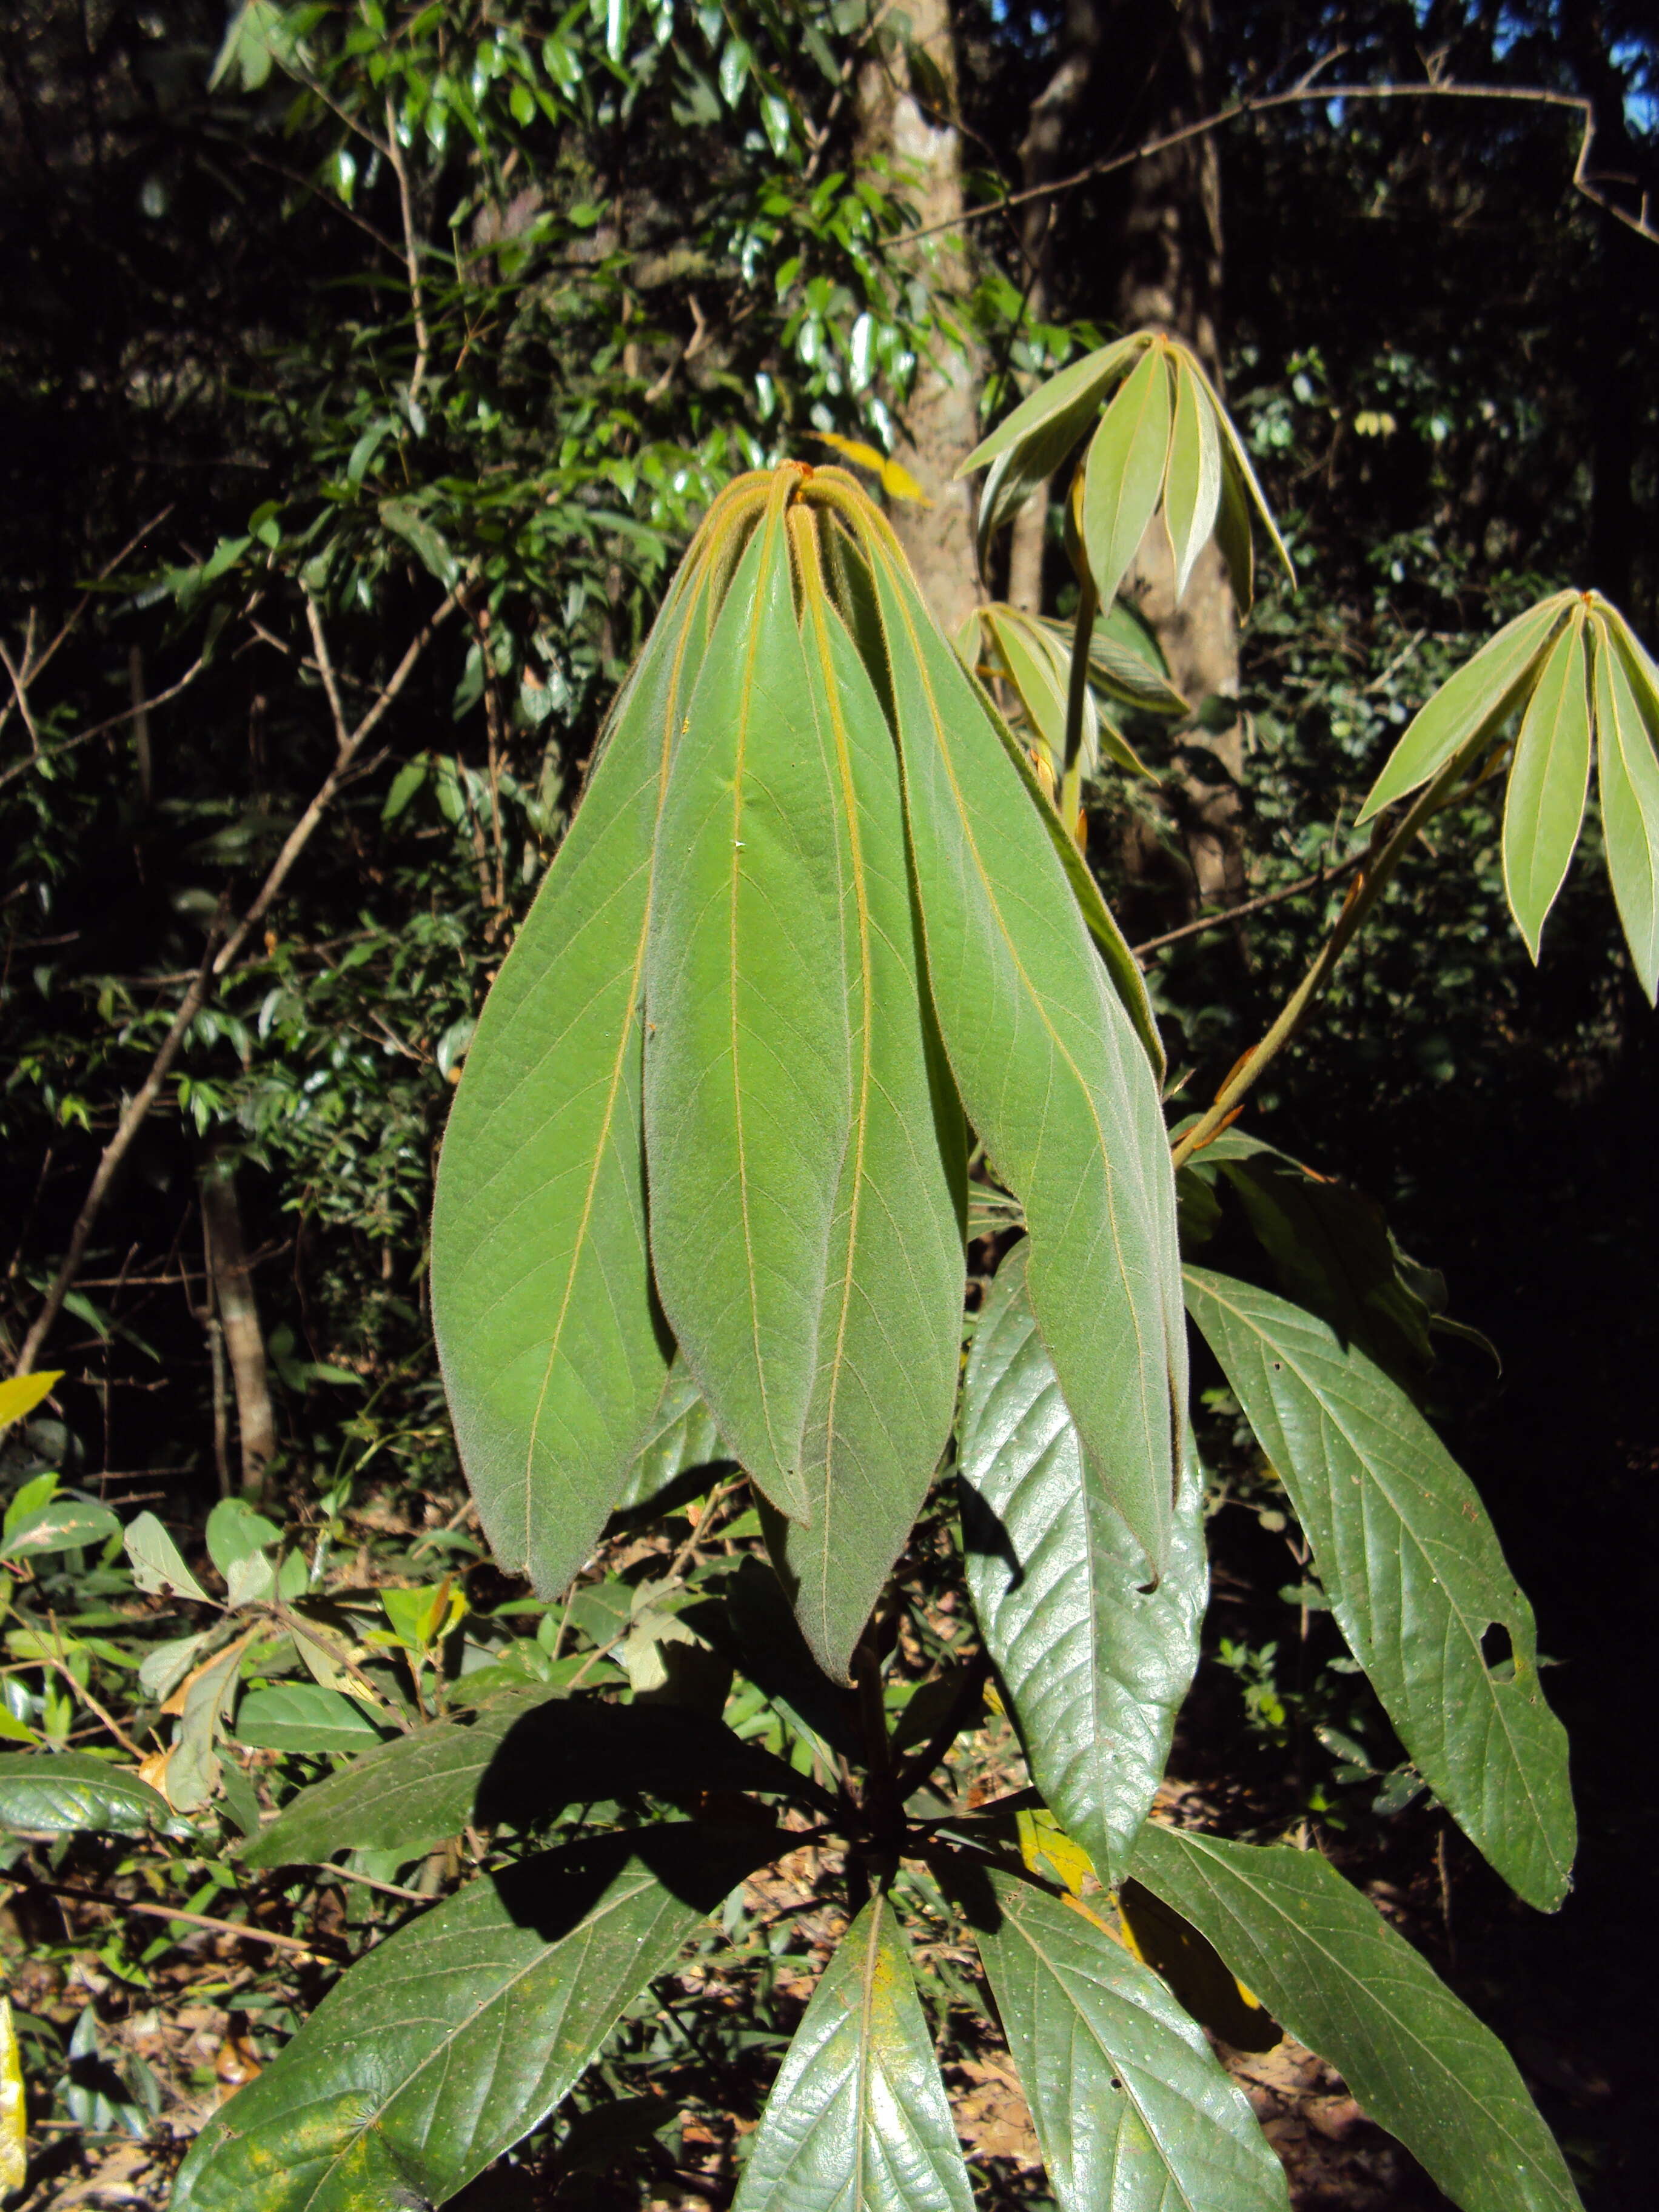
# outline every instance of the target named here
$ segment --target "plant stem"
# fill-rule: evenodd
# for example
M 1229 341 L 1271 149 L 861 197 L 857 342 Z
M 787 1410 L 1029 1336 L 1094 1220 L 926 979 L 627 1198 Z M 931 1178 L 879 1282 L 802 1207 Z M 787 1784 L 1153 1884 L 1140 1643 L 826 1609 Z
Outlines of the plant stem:
M 1082 737 L 1092 634 L 1100 601 L 1093 580 L 1085 572 L 1080 580 L 1069 676 L 1064 763 L 1059 803 L 1060 817 L 1069 835 L 1073 834 L 1080 804 Z
M 1363 926 L 1422 826 L 1449 798 L 1466 763 L 1459 752 L 1429 784 L 1391 834 L 1379 823 L 1331 933 L 1303 979 L 1262 1038 L 1224 1083 L 1212 1106 L 1173 1148 L 1173 1164 L 1177 1168 L 1218 1134 L 1241 1100 L 1298 1029 L 1348 945 Z

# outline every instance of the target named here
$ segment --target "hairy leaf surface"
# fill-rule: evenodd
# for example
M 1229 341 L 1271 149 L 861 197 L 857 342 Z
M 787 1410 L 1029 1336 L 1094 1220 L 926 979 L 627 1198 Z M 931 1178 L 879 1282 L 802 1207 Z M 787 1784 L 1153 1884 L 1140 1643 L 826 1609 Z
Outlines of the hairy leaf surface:
M 1589 777 L 1591 750 L 1590 699 L 1583 617 L 1577 612 L 1549 653 L 1524 715 L 1507 788 L 1502 842 L 1504 881 L 1512 912 L 1533 958 L 1537 959 L 1544 922 L 1566 876 L 1581 828 Z
M 977 1941 L 1061 2212 L 1169 2212 L 1169 2207 L 1226 2208 L 1226 2212 L 1287 2212 L 1289 2200 L 1283 2166 L 1264 2138 L 1248 2101 L 1216 2061 L 1201 2031 L 1153 1972 L 1132 1957 L 1087 1909 L 994 1871 L 987 1876 L 992 1911 L 971 1911 Z
M 701 647 L 704 567 L 698 564 L 669 599 L 618 705 L 590 787 L 482 1012 L 445 1135 L 433 1219 L 432 1287 L 434 1332 L 460 1452 L 487 1535 L 504 1569 L 528 1573 L 544 1595 L 560 1590 L 590 1553 L 616 1500 L 662 1387 L 671 1350 L 653 1297 L 647 1248 L 641 1109 L 641 989 L 653 882 L 653 841 L 674 736 Z
M 776 1847 L 769 1831 L 720 1831 L 684 1824 L 590 1838 L 484 1877 L 388 1939 L 344 1976 L 280 2056 L 216 2114 L 194 2143 L 172 2196 L 173 2212 L 386 2212 L 386 2207 L 441 2203 L 543 2118 L 577 2080 L 629 1999 L 671 1964 L 702 1917 Z
M 1221 492 L 1221 442 L 1209 398 L 1184 360 L 1176 363 L 1176 398 L 1164 495 L 1164 514 L 1175 566 L 1175 596 L 1180 601 L 1199 555 L 1214 526 Z
M 1091 441 L 1086 460 L 1081 524 L 1089 566 L 1102 605 L 1111 605 L 1158 506 L 1164 486 L 1171 425 L 1170 361 L 1163 346 L 1150 348 L 1109 405 Z
M 1645 724 L 1627 660 L 1599 617 L 1595 621 L 1595 694 L 1600 802 L 1609 877 L 1632 963 L 1650 1004 L 1659 998 L 1659 755 L 1656 755 L 1656 738 L 1659 738 L 1659 689 L 1650 702 L 1650 726 Z
M 1357 1346 L 1344 1345 L 1327 1323 L 1265 1291 L 1204 1270 L 1188 1269 L 1188 1303 L 1291 1499 L 1339 1625 L 1412 1757 L 1463 1830 L 1524 1899 L 1546 1911 L 1559 1905 L 1566 1889 L 1575 1838 L 1565 1733 L 1541 1694 L 1533 1613 L 1510 1573 L 1478 1493 L 1408 1397 Z M 1494 1622 L 1508 1632 L 1513 1665 L 1488 1665 L 1481 1640 Z
M 1239 1977 L 1297 2039 L 1334 2064 L 1370 2117 L 1397 2136 L 1462 2212 L 1571 2212 L 1580 2203 L 1561 2156 L 1503 2045 L 1455 1997 L 1409 1944 L 1316 1851 L 1237 1844 L 1148 1824 L 1136 1855 L 1136 1876 L 1202 1931 Z
M 1462 748 L 1496 734 L 1528 692 L 1548 644 L 1565 619 L 1571 595 L 1563 592 L 1512 620 L 1433 694 L 1406 730 L 1369 794 L 1358 817 L 1360 823 L 1429 781 Z
M 1025 1293 L 1026 1243 L 1004 1258 L 978 1320 L 965 1376 L 959 1470 L 968 1581 L 981 1631 L 1010 1700 L 1036 1784 L 1067 1832 L 1085 1847 L 1104 1880 L 1120 1875 L 1164 1769 L 1176 1710 L 1192 1680 L 1208 1587 L 1199 1483 L 1187 1474 L 1172 1524 L 1169 1566 L 1156 1590 L 1146 1590 L 1144 1555 L 1084 1455 Z
M 931 2034 L 913 1983 L 907 1947 L 889 1899 L 880 1895 L 862 1908 L 825 1969 L 771 2091 L 737 2201 L 737 2212 L 972 2212 L 973 2196 L 955 2133 Z
M 652 1254 L 663 1306 L 720 1432 L 761 1490 L 789 1517 L 805 1521 L 812 1510 L 801 1457 L 828 1287 L 830 1245 L 851 1118 L 851 1052 L 842 913 L 846 872 L 834 768 L 795 615 L 780 477 L 763 521 L 733 579 L 674 754 L 659 838 L 659 892 L 652 919 L 647 969 L 646 1139 L 649 1163 Z
M 908 872 L 897 762 L 881 702 L 841 619 L 812 587 L 817 570 L 809 539 L 804 630 L 817 702 L 836 771 L 846 892 L 844 966 L 853 1058 L 851 1120 L 834 1216 L 817 1363 L 800 1458 L 811 1516 L 807 1527 L 781 1528 L 774 1553 L 812 1655 L 832 1678 L 845 1680 L 851 1654 L 921 1507 L 949 1434 L 957 1383 L 964 1273 L 965 1141 L 960 1108 L 933 1026 Z
M 969 678 L 933 624 L 907 572 L 878 548 L 873 570 L 889 654 L 930 982 L 951 1064 L 971 1122 L 1025 1211 L 1031 1241 L 1028 1291 L 1064 1395 L 1099 1480 L 1159 1573 L 1167 1563 L 1185 1377 L 1185 1330 L 1180 1312 L 1173 1180 L 1158 1096 L 1138 1033 L 1094 951 L 1042 812 L 1028 802 Z

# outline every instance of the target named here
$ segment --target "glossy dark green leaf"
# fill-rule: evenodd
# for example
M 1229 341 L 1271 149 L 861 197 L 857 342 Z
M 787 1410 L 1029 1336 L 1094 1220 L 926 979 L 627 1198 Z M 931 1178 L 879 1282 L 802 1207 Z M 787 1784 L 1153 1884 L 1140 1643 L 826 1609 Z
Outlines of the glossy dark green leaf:
M 1279 1286 L 1286 1296 L 1328 1322 L 1345 1344 L 1356 1344 L 1404 1386 L 1419 1382 L 1436 1357 L 1430 1331 L 1432 1312 L 1419 1291 L 1407 1277 L 1381 1211 L 1359 1191 L 1308 1173 L 1296 1163 L 1264 1147 L 1251 1156 L 1219 1162 L 1221 1178 L 1237 1193 L 1255 1233 L 1270 1259 Z
M 84 1832 L 137 1835 L 151 1824 L 167 1826 L 173 1819 L 165 1798 L 137 1777 L 85 1753 L 22 1753 L 0 1754 L 0 1830 L 60 1835 Z
M 1429 781 L 1456 754 L 1496 735 L 1529 693 L 1549 643 L 1565 621 L 1574 594 L 1562 592 L 1509 623 L 1431 696 L 1406 730 L 1367 797 L 1358 818 L 1361 823 Z
M 1176 600 L 1182 599 L 1201 548 L 1210 537 L 1218 509 L 1221 488 L 1221 439 L 1209 397 L 1184 359 L 1176 362 L 1176 398 L 1164 495 L 1164 515 L 1174 556 Z
M 1548 653 L 1522 720 L 1507 788 L 1502 845 L 1504 881 L 1512 913 L 1534 962 L 1538 958 L 1543 924 L 1565 878 L 1581 829 L 1589 783 L 1591 754 L 1590 701 L 1584 621 L 1577 611 Z
M 972 2212 L 973 2196 L 952 2124 L 928 2025 L 915 1992 L 905 1942 L 888 1898 L 878 1897 L 862 1908 L 821 1977 L 769 2095 L 737 2198 L 737 2212 Z
M 1036 1783 L 1066 1832 L 1087 1850 L 1104 1880 L 1120 1874 L 1164 1770 L 1176 1712 L 1192 1680 L 1208 1588 L 1200 1484 L 1188 1474 L 1172 1522 L 1169 1565 L 1156 1590 L 1147 1590 L 1144 1554 L 1085 1461 L 1025 1293 L 1026 1243 L 1004 1258 L 975 1327 L 964 1384 L 959 1466 L 968 1582 L 982 1635 L 1011 1704 Z
M 1504 2048 L 1439 1980 L 1425 1961 L 1316 1851 L 1237 1844 L 1147 1825 L 1135 1861 L 1136 1876 L 1202 1931 L 1238 1976 L 1294 2036 L 1335 2065 L 1369 2116 L 1396 2135 L 1462 2212 L 1573 2212 L 1580 2203 L 1562 2158 Z
M 1091 441 L 1086 461 L 1080 524 L 1090 569 L 1102 605 L 1109 605 L 1117 593 L 1159 501 L 1164 487 L 1171 426 L 1170 356 L 1160 344 L 1151 347 L 1112 401 Z
M 354 1754 L 379 1741 L 380 1734 L 363 1706 L 355 1699 L 313 1682 L 277 1685 L 245 1693 L 237 1709 L 234 1733 L 239 1741 L 256 1747 L 301 1752 Z
M 1659 999 L 1659 681 L 1650 690 L 1646 720 L 1631 674 L 1637 658 L 1626 648 L 1626 633 L 1614 638 L 1607 622 L 1595 620 L 1595 699 L 1601 811 L 1609 877 L 1633 965 L 1651 1004 Z
M 505 1569 L 528 1573 L 545 1594 L 561 1589 L 590 1553 L 617 1497 L 662 1388 L 670 1352 L 651 1285 L 641 1120 L 642 978 L 653 879 L 653 842 L 672 739 L 700 655 L 706 566 L 697 564 L 671 596 L 613 714 L 605 748 L 574 820 L 483 1008 L 445 1135 L 433 1221 L 432 1285 L 434 1329 L 461 1455 L 490 1542 Z
M 1412 1758 L 1464 1831 L 1525 1899 L 1546 1911 L 1559 1904 L 1567 1885 L 1576 1838 L 1564 1732 L 1541 1694 L 1532 1610 L 1510 1575 L 1478 1493 L 1411 1401 L 1358 1346 L 1346 1346 L 1327 1323 L 1268 1292 L 1218 1274 L 1188 1269 L 1188 1304 L 1291 1498 L 1337 1620 Z M 1482 1641 L 1494 1623 L 1506 1631 L 1513 1660 L 1487 1662 Z
M 1169 2212 L 1171 2206 L 1218 2212 L 1289 2212 L 1285 2174 L 1243 2094 L 1218 2063 L 1200 2030 L 1152 1972 L 1132 1957 L 1086 1908 L 993 1871 L 984 1878 L 990 1910 L 969 1908 L 978 1944 L 1061 2212 Z
M 960 664 L 932 623 L 901 557 L 878 544 L 874 566 L 904 771 L 906 806 L 935 1007 L 962 1100 L 1002 1180 L 1023 1202 L 1030 1234 L 1029 1292 L 1064 1395 L 1099 1480 L 1160 1573 L 1167 1563 L 1185 1390 L 1185 1334 L 1180 1312 L 1173 1182 L 1158 1097 L 1141 1037 L 1089 939 L 1080 900 L 1041 810 L 1023 795 L 1018 769 Z
M 483 1878 L 382 1943 L 343 1977 L 279 2057 L 216 2115 L 192 2146 L 172 2195 L 173 2212 L 379 2212 L 442 2203 L 550 2112 L 579 2077 L 630 1998 L 671 1964 L 702 1917 L 777 1846 L 768 1831 L 731 1832 L 680 1825 L 591 1838 Z
M 252 1868 L 322 1862 L 343 1848 L 400 1851 L 411 1857 L 470 1825 L 526 1826 L 567 1807 L 635 1793 L 673 1797 L 710 1788 L 799 1795 L 802 1780 L 781 1761 L 700 1713 L 652 1705 L 627 1706 L 557 1698 L 529 1686 L 491 1698 L 469 1727 L 447 1721 L 424 1727 L 366 1753 L 348 1768 L 300 1793 L 246 1850 L 243 1862 Z
M 874 686 L 840 617 L 817 588 L 812 541 L 807 542 L 803 630 L 836 776 L 846 899 L 844 962 L 852 1043 L 852 1114 L 830 1234 L 828 1281 L 801 1458 L 811 1521 L 781 1530 L 773 1553 L 812 1655 L 832 1678 L 845 1680 L 852 1652 L 921 1505 L 949 1436 L 958 1380 L 964 1265 L 966 1146 L 962 1114 L 934 1030 L 909 879 L 898 769 L 893 739 Z
M 646 1140 L 649 1162 L 652 1251 L 659 1291 L 677 1339 L 723 1437 L 758 1486 L 792 1519 L 811 1515 L 802 1452 L 829 1289 L 830 1244 L 852 1112 L 852 1048 L 842 918 L 844 881 L 836 770 L 794 611 L 781 479 L 729 591 L 674 754 L 658 841 L 659 885 L 647 958 Z

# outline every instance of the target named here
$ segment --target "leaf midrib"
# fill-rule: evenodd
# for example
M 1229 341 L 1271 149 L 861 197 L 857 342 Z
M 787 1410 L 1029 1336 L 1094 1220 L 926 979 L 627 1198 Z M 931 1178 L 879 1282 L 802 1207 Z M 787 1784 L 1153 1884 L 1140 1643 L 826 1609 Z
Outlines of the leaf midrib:
M 1200 1291 L 1233 1316 L 1265 1346 L 1281 1355 L 1355 1456 L 1415 1549 L 1433 1588 L 1443 1592 L 1447 1612 L 1456 1620 L 1473 1651 L 1480 1679 L 1510 1756 L 1510 1765 L 1533 1815 L 1534 1832 L 1559 1878 L 1565 1880 L 1567 1873 L 1550 1838 L 1550 1830 L 1510 1726 L 1507 1709 L 1487 1671 L 1477 1637 L 1449 1587 L 1436 1574 L 1427 1547 L 1398 1504 L 1371 1459 L 1285 1346 L 1269 1337 L 1260 1325 L 1205 1280 Z

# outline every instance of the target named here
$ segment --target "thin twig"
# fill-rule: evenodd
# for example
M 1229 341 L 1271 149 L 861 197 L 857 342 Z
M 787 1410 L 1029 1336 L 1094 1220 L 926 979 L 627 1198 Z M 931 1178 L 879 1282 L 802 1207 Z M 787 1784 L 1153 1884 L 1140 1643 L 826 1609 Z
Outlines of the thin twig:
M 1436 83 L 1342 83 L 1314 87 L 1305 76 L 1296 87 L 1277 94 L 1248 96 L 1215 114 L 1145 141 L 1126 152 L 1102 158 L 1066 177 L 1007 194 L 944 220 L 896 234 L 890 245 L 907 245 L 1009 210 L 1043 196 L 1062 193 L 1244 118 L 1300 104 L 1400 99 L 1459 99 L 1536 105 L 1576 111 L 1582 120 L 1583 133 L 1571 182 L 1576 190 L 1637 235 L 1659 244 L 1659 232 L 1650 219 L 1648 194 L 1643 193 L 1640 210 L 1632 216 L 1599 189 L 1587 166 L 1596 131 L 1594 104 L 1589 98 L 1546 88 Z
M 10 680 L 16 705 L 30 737 L 33 754 L 38 757 L 42 750 L 40 731 L 28 701 L 27 685 L 33 672 L 28 667 L 29 656 L 26 648 L 22 667 L 15 662 L 3 641 L 0 641 L 0 664 L 3 665 Z
M 362 746 L 401 692 L 440 626 L 459 605 L 459 588 L 451 592 L 415 638 L 359 724 L 343 735 L 336 686 L 330 702 L 336 719 L 337 759 L 283 847 L 243 918 L 222 941 L 223 919 L 215 919 L 203 961 L 140 1088 L 127 1104 L 103 1155 L 75 1224 L 68 1249 L 14 1364 L 14 1373 L 29 1371 L 76 1279 L 92 1232 L 111 1186 L 157 1097 L 197 1014 L 219 978 L 228 970 L 276 897 L 334 797 L 351 775 Z M 328 683 L 325 638 L 319 618 L 313 629 Z
M 342 1960 L 349 1956 L 343 1949 L 326 1942 L 307 1941 L 162 1904 L 113 1896 L 30 1875 L 30 1884 L 56 1896 L 179 1923 L 308 1955 Z
M 215 918 L 202 962 L 142 1084 L 128 1103 L 105 1150 L 70 1233 L 68 1248 L 14 1363 L 15 1374 L 30 1372 L 43 1343 L 57 1320 L 76 1278 L 109 1188 L 156 1098 L 189 1030 L 212 987 L 215 956 L 222 927 L 222 919 Z
M 46 1656 L 44 1659 L 34 1662 L 52 1668 L 65 1679 L 80 1698 L 134 1760 L 142 1761 L 145 1754 L 86 1686 L 81 1683 L 65 1661 L 54 1656 Z
M 1288 898 L 1334 883 L 1359 866 L 1365 856 L 1362 850 L 1335 865 L 1212 915 L 1202 917 L 1165 933 L 1133 945 L 1130 950 L 1138 958 L 1192 936 L 1232 923 Z
M 1297 1033 L 1353 937 L 1358 933 L 1425 822 L 1444 805 L 1456 803 L 1455 784 L 1466 763 L 1461 751 L 1434 777 L 1391 833 L 1379 822 L 1331 933 L 1302 981 L 1258 1043 L 1236 1065 L 1207 1110 L 1172 1149 L 1172 1162 L 1177 1168 L 1218 1134 L 1268 1065 Z
M 386 106 L 387 138 L 385 150 L 398 184 L 405 258 L 417 352 L 408 387 L 411 402 L 416 398 L 425 374 L 429 347 L 411 190 L 406 162 L 398 143 L 392 100 L 388 92 Z

